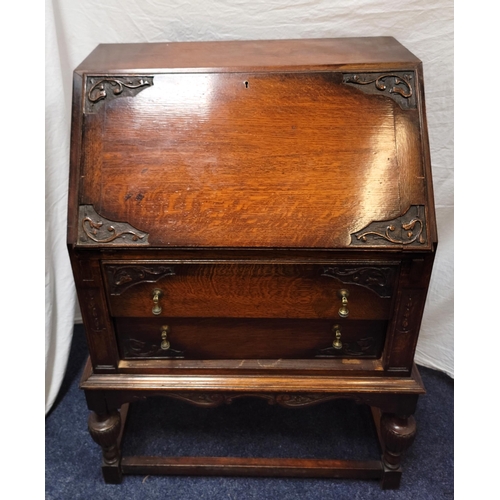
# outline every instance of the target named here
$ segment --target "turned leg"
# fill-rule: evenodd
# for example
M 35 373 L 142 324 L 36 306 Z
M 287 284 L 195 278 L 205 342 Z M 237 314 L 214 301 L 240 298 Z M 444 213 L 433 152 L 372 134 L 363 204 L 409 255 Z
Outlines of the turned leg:
M 400 416 L 393 414 L 383 413 L 380 422 L 380 433 L 383 444 L 383 451 L 382 460 L 384 467 L 384 474 L 382 478 L 381 485 L 383 489 L 395 489 L 399 488 L 402 470 L 401 467 L 401 454 L 411 446 L 414 440 L 416 432 L 416 423 L 413 416 Z
M 88 426 L 89 432 L 94 441 L 101 446 L 103 455 L 102 471 L 105 482 L 117 484 L 121 482 L 122 476 L 120 465 L 121 456 L 120 451 L 119 440 L 121 428 L 121 422 L 120 413 L 116 410 L 109 413 L 100 414 L 93 412 L 89 413 Z

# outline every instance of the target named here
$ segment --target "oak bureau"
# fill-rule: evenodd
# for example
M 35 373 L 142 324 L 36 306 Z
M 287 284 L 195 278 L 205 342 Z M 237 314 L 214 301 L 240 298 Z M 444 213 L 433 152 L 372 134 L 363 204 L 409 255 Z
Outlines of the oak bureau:
M 102 449 L 104 480 L 119 483 L 123 474 L 194 474 L 380 478 L 383 488 L 398 488 L 401 475 L 401 455 L 412 443 L 417 429 L 413 415 L 424 388 L 413 360 L 437 242 L 421 61 L 391 37 L 363 38 L 99 45 L 74 72 L 68 226 L 68 243 L 90 354 L 81 382 L 90 412 L 89 432 Z M 266 398 L 269 402 L 295 408 L 343 397 L 371 407 L 381 446 L 381 460 L 347 460 L 208 457 L 122 457 L 120 447 L 128 406 L 134 399 L 161 395 L 203 406 L 215 406 L 245 396 Z

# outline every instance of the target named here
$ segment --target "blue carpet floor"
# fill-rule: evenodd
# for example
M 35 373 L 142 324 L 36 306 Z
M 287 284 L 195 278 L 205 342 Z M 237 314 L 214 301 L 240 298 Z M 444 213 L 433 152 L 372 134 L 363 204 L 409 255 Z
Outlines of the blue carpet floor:
M 46 419 L 46 500 L 62 500 L 223 499 L 284 499 L 288 500 L 331 499 L 410 499 L 415 500 L 452 499 L 454 495 L 453 471 L 454 449 L 453 430 L 454 380 L 439 372 L 419 367 L 428 394 L 420 398 L 416 415 L 418 433 L 414 444 L 404 457 L 404 470 L 400 489 L 396 491 L 382 491 L 377 480 L 342 480 L 322 479 L 126 476 L 121 485 L 108 485 L 103 482 L 100 469 L 101 451 L 87 432 L 88 412 L 83 392 L 77 387 L 87 354 L 83 326 L 76 325 L 67 372 L 58 399 Z M 164 398 L 153 398 L 131 404 L 123 448 L 125 454 L 288 457 L 378 459 L 379 452 L 368 408 L 343 400 L 333 401 L 300 410 L 293 410 L 269 405 L 263 400 L 247 398 L 235 401 L 230 405 L 209 409 L 198 408 L 182 402 Z

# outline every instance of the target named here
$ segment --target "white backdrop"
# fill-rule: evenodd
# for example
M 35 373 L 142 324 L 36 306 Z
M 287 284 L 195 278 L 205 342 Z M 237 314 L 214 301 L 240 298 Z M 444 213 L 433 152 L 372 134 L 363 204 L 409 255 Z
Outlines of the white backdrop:
M 453 306 L 454 300 L 453 277 L 453 115 L 454 104 L 453 31 L 453 0 L 418 0 L 410 2 L 381 2 L 377 0 L 232 0 L 208 0 L 201 2 L 172 0 L 46 0 L 46 316 L 46 413 L 51 408 L 59 390 L 67 362 L 74 320 L 79 317 L 73 280 L 66 248 L 66 223 L 72 70 L 100 43 L 112 43 L 254 39 L 314 38 L 359 36 L 393 36 L 423 61 L 428 119 L 439 237 L 439 246 L 415 360 L 422 365 L 441 370 L 452 376 L 454 372 L 453 349 Z

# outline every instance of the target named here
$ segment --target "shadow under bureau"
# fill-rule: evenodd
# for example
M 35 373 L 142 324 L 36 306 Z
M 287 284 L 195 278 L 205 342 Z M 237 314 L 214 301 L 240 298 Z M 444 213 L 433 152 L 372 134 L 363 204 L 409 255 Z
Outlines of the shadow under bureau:
M 401 455 L 414 441 L 416 426 L 413 414 L 424 388 L 413 360 L 437 243 L 421 61 L 391 37 L 367 38 L 99 45 L 74 72 L 68 225 L 68 244 L 90 355 L 81 382 L 90 411 L 89 432 L 102 449 L 104 480 L 119 483 L 124 473 L 299 476 L 380 478 L 383 488 L 398 488 L 401 474 Z M 371 406 L 381 446 L 381 460 L 346 460 L 208 457 L 122 457 L 120 447 L 128 406 L 134 399 L 162 395 L 209 408 L 245 396 L 262 398 L 293 409 L 341 397 Z

